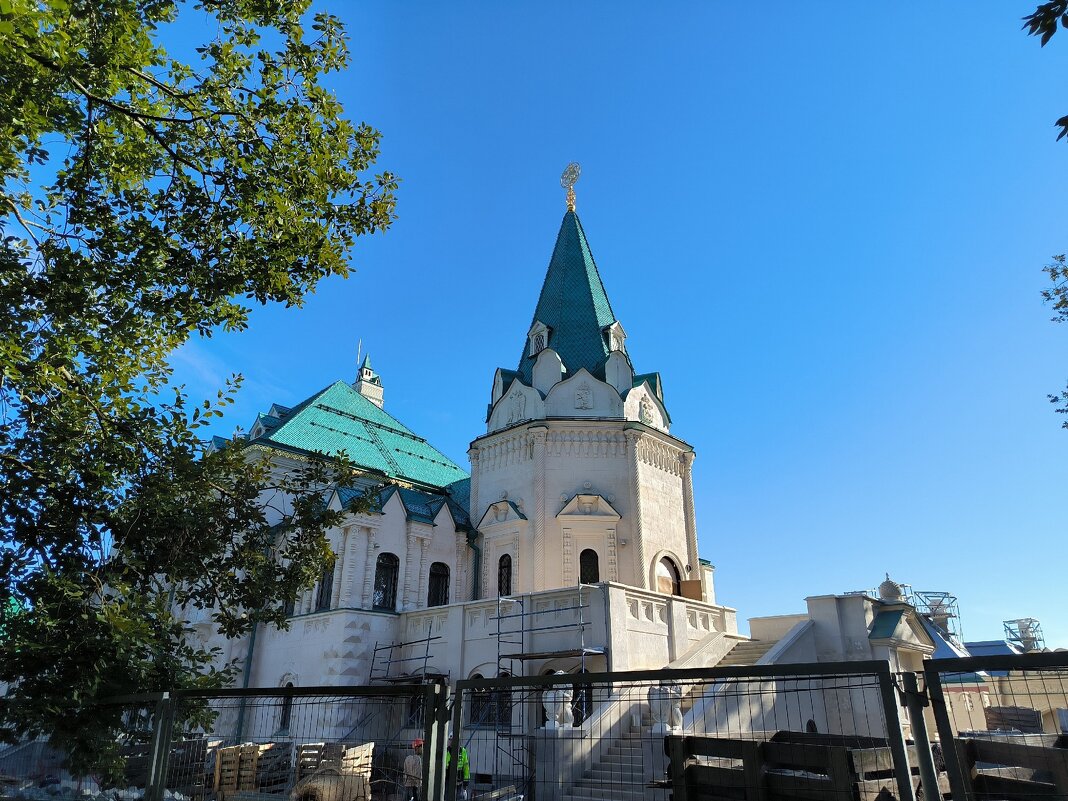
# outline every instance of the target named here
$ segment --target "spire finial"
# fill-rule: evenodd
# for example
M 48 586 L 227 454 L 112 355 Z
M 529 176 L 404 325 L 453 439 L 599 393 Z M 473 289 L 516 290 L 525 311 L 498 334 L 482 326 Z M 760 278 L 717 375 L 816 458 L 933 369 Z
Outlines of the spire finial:
M 574 212 L 576 207 L 574 187 L 580 175 L 580 165 L 576 162 L 571 162 L 566 168 L 561 177 L 561 186 L 567 190 L 567 206 L 569 211 Z

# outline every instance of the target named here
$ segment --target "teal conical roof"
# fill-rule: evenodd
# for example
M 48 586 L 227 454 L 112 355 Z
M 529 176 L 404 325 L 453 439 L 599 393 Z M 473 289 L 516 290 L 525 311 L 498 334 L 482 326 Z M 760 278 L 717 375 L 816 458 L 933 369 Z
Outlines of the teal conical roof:
M 532 322 L 540 322 L 551 328 L 547 345 L 559 354 L 570 376 L 584 367 L 595 375 L 602 373 L 609 350 L 603 330 L 616 321 L 578 216 L 573 210 L 564 215 Z M 534 359 L 529 354 L 529 343 L 525 342 L 518 371 L 524 383 L 531 384 Z

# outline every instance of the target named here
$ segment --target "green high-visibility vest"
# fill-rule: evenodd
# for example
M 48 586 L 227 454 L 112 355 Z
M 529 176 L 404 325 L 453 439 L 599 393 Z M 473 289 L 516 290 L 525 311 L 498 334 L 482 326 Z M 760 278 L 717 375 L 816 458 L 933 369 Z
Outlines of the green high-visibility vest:
M 470 768 L 468 752 L 465 747 L 461 746 L 459 750 L 459 759 L 457 771 L 457 781 L 470 781 Z M 451 750 L 446 752 L 446 770 L 451 762 Z

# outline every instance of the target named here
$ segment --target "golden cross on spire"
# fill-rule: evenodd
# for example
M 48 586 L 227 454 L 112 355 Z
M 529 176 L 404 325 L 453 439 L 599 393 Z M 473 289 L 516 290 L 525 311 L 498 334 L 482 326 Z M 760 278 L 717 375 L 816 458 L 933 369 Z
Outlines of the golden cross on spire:
M 580 177 L 580 167 L 578 163 L 572 162 L 567 167 L 560 178 L 561 186 L 567 190 L 567 206 L 569 211 L 574 212 L 576 207 L 574 185 Z

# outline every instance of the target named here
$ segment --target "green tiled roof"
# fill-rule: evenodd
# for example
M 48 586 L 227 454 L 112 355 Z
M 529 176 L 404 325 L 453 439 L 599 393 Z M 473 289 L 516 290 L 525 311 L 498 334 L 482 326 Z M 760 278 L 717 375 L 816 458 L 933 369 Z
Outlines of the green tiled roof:
M 609 352 L 602 330 L 616 321 L 580 222 L 574 211 L 568 211 L 564 216 L 533 319 L 543 323 L 551 329 L 547 345 L 559 354 L 570 376 L 583 367 L 595 375 L 603 375 L 603 366 Z M 525 383 L 531 384 L 534 359 L 529 354 L 529 345 L 525 342 L 517 371 Z
M 256 444 L 273 445 L 306 452 L 334 455 L 344 450 L 358 466 L 395 478 L 434 487 L 442 487 L 467 477 L 467 473 L 443 454 L 346 383 L 339 381 L 325 388 L 294 408 L 279 425 L 256 439 Z
M 468 483 L 470 479 L 466 479 L 461 482 L 455 482 L 444 489 L 444 493 L 403 488 L 391 484 L 379 491 L 375 507 L 380 511 L 389 499 L 395 494 L 399 496 L 406 510 L 407 519 L 413 519 L 432 524 L 443 506 L 447 505 L 457 527 L 465 529 L 470 527 L 470 522 L 466 511 L 451 496 L 452 488 L 459 484 Z M 351 496 L 350 500 L 343 499 L 343 505 L 347 507 L 355 496 Z
M 636 387 L 640 386 L 647 381 L 655 395 L 663 402 L 663 393 L 661 379 L 659 372 L 653 372 L 642 374 L 634 374 L 631 386 Z

